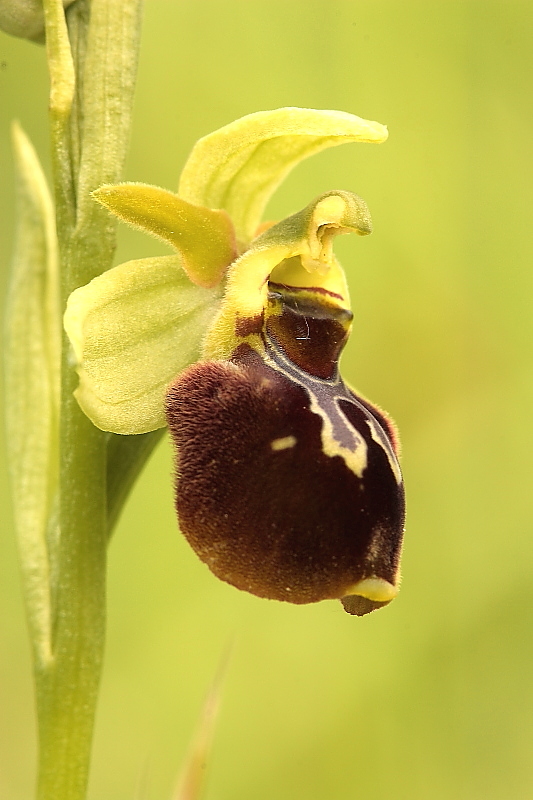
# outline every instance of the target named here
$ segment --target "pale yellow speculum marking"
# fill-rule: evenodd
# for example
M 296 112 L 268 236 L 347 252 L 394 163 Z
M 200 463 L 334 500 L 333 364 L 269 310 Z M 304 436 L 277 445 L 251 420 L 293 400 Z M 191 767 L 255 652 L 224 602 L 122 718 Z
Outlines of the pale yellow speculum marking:
M 321 417 L 323 421 L 321 433 L 322 451 L 329 457 L 340 456 L 344 461 L 347 466 L 357 477 L 361 479 L 368 462 L 368 448 L 365 440 L 359 435 L 356 449 L 352 450 L 345 447 L 334 438 L 333 431 L 333 427 L 327 414 L 322 408 L 315 397 L 312 391 L 307 387 L 311 402 L 310 405 L 310 410 Z
M 329 457 L 340 456 L 348 467 L 357 477 L 362 478 L 368 462 L 368 449 L 366 441 L 359 433 L 352 428 L 353 434 L 357 441 L 355 451 L 345 447 L 334 437 L 332 424 L 327 413 L 322 407 L 312 388 L 312 380 L 320 381 L 320 379 L 313 379 L 312 375 L 307 375 L 307 382 L 303 385 L 310 399 L 310 411 L 320 416 L 323 421 L 321 435 L 322 451 Z M 282 364 L 270 358 L 266 352 L 263 357 L 266 363 L 281 374 L 289 378 L 290 382 L 295 382 L 294 374 L 283 368 Z
M 292 448 L 296 445 L 297 439 L 292 435 L 290 435 L 285 437 L 279 438 L 271 441 L 271 449 L 276 452 Z

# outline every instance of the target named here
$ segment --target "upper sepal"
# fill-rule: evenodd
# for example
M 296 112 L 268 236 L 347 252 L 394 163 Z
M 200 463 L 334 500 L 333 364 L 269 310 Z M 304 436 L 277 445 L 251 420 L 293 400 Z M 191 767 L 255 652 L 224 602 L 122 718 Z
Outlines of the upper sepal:
M 198 140 L 182 172 L 178 194 L 190 202 L 214 208 L 223 208 L 228 212 L 234 223 L 238 241 L 245 244 L 253 238 L 268 200 L 276 188 L 295 165 L 306 158 L 329 147 L 351 142 L 379 143 L 386 140 L 388 133 L 385 126 L 344 112 L 289 107 L 249 114 Z

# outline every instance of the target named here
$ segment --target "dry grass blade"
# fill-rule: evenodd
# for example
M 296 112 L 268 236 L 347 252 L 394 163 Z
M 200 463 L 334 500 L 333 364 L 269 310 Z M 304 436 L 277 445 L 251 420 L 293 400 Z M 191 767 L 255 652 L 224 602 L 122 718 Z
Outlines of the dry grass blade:
M 172 800 L 200 800 L 205 781 L 207 763 L 211 752 L 215 728 L 221 700 L 222 685 L 227 669 L 231 648 L 229 646 L 222 658 L 216 674 L 207 695 L 199 717 L 195 733 L 192 738 Z

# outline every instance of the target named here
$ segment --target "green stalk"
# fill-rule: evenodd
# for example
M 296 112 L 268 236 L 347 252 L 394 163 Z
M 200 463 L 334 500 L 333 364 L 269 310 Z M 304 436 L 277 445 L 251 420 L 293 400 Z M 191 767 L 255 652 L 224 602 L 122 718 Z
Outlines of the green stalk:
M 60 418 L 58 533 L 49 529 L 48 545 L 51 576 L 51 659 L 35 664 L 40 747 L 38 789 L 38 800 L 83 800 L 86 795 L 93 729 L 105 638 L 105 588 L 107 529 L 107 435 L 94 427 L 81 411 L 72 394 L 78 381 L 71 363 L 68 341 L 63 337 Z M 61 0 L 45 0 L 46 35 L 51 84 L 50 116 L 58 242 L 60 255 L 62 309 L 70 292 L 111 266 L 115 245 L 115 223 L 90 199 L 90 192 L 104 183 L 120 180 L 129 131 L 140 27 L 140 0 L 81 0 L 68 11 L 74 53 L 73 57 Z
M 71 394 L 76 382 L 68 370 L 64 370 L 60 432 L 61 452 L 60 475 L 60 533 L 54 592 L 52 647 L 52 664 L 37 672 L 37 700 L 40 744 L 38 794 L 39 800 L 82 800 L 86 794 L 94 720 L 104 647 L 105 625 L 106 521 L 105 468 L 105 436 L 93 426 L 80 410 Z

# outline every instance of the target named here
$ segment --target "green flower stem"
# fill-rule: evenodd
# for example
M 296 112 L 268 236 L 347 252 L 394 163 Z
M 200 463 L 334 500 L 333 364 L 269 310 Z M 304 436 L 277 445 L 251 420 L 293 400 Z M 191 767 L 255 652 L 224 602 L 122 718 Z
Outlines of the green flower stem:
M 105 583 L 108 530 L 107 493 L 109 436 L 95 427 L 80 409 L 73 395 L 77 382 L 68 342 L 64 337 L 61 364 L 58 533 L 49 525 L 48 550 L 51 578 L 52 655 L 48 661 L 35 663 L 40 746 L 38 800 L 83 800 L 86 794 L 94 720 L 105 638 Z M 115 223 L 90 197 L 91 190 L 121 177 L 130 124 L 140 28 L 141 0 L 80 0 L 68 10 L 68 27 L 60 0 L 45 0 L 46 37 L 50 72 L 50 120 L 63 309 L 71 292 L 111 266 L 115 247 Z M 115 463 L 113 518 L 118 517 L 119 505 L 140 466 L 132 445 L 128 467 Z M 146 448 L 136 447 L 141 456 Z
M 105 631 L 105 595 L 106 549 L 105 435 L 96 429 L 82 413 L 71 394 L 76 382 L 68 371 L 63 382 L 60 437 L 61 443 L 60 487 L 60 533 L 54 592 L 52 662 L 48 667 L 37 671 L 37 701 L 39 724 L 40 754 L 38 800 L 81 800 L 85 797 L 88 775 L 95 710 L 102 662 Z

